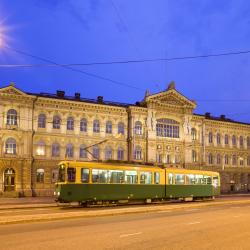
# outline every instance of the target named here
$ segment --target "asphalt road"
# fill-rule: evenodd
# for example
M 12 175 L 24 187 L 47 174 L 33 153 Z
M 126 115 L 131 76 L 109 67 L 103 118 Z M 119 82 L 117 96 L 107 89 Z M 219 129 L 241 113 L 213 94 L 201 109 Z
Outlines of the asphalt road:
M 51 221 L 35 223 L 26 223 L 0 226 L 0 248 L 5 250 L 12 249 L 92 249 L 202 249 L 250 249 L 250 204 L 241 204 L 237 205 L 213 206 L 201 208 L 188 208 L 180 210 L 170 210 L 139 214 L 72 219 L 57 221 Z

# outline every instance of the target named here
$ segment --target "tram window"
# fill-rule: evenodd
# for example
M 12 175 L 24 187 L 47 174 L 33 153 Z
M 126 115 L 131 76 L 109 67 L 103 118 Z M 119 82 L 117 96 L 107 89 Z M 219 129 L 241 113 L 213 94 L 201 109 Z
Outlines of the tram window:
M 64 165 L 60 165 L 59 169 L 58 178 L 58 182 L 65 182 L 65 166 Z
M 204 183 L 203 180 L 203 175 L 195 175 L 196 184 L 203 184 Z
M 212 180 L 210 176 L 204 176 L 204 184 L 212 184 Z
M 192 185 L 196 183 L 195 180 L 195 175 L 191 174 L 187 174 L 186 177 L 186 181 L 187 179 L 186 183 L 190 185 Z
M 152 173 L 150 172 L 140 172 L 140 184 L 152 184 Z
M 159 172 L 155 172 L 154 175 L 154 182 L 155 184 L 159 184 L 160 182 L 160 176 Z
M 67 181 L 70 182 L 75 182 L 76 173 L 76 169 L 74 168 L 69 167 L 68 169 L 67 167 Z
M 124 171 L 120 170 L 110 170 L 108 171 L 109 183 L 124 183 Z
M 181 174 L 176 174 L 175 177 L 175 184 L 181 185 L 185 183 L 185 178 L 184 180 L 185 175 Z
M 137 184 L 138 182 L 138 178 L 137 171 L 125 171 L 125 183 L 130 184 Z
M 214 176 L 213 179 L 213 183 L 211 184 L 215 187 L 217 187 L 219 184 L 219 180 L 218 176 Z
M 84 183 L 88 183 L 89 181 L 89 169 L 83 168 L 81 168 L 81 182 Z
M 97 169 L 93 169 L 92 172 L 92 182 L 95 183 L 107 183 L 108 178 L 106 177 L 108 177 L 107 170 Z
M 174 176 L 171 172 L 168 176 L 168 183 L 170 184 L 174 184 Z

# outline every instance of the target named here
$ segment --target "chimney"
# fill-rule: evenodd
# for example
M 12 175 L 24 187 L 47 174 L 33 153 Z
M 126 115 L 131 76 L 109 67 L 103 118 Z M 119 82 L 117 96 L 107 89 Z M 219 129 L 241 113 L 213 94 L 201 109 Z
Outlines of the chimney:
M 210 112 L 206 112 L 205 114 L 205 118 L 211 118 L 211 116 Z
M 103 103 L 103 96 L 98 96 L 97 99 L 98 104 L 99 103 Z
M 221 120 L 225 120 L 226 119 L 225 115 L 221 115 L 220 118 Z
M 66 91 L 57 90 L 57 95 L 56 93 L 57 97 L 64 98 L 65 92 Z
M 79 92 L 76 92 L 75 95 L 75 99 L 80 100 L 80 96 L 81 96 Z

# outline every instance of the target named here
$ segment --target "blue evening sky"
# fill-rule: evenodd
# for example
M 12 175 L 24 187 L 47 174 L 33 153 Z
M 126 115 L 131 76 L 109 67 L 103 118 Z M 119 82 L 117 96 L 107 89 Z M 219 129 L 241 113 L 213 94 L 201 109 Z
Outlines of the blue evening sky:
M 99 62 L 159 58 L 166 58 L 219 53 L 234 51 L 250 50 L 250 2 L 246 0 L 0 0 L 0 37 L 9 47 L 62 64 Z M 73 68 L 92 74 L 111 79 L 122 84 L 118 84 L 60 67 L 16 68 L 0 68 L 0 88 L 14 81 L 17 87 L 27 92 L 47 92 L 54 93 L 58 89 L 65 90 L 67 95 L 72 95 L 76 92 L 81 92 L 82 97 L 95 98 L 99 95 L 104 96 L 104 100 L 132 103 L 142 100 L 146 89 L 153 93 L 164 90 L 170 81 L 175 80 L 177 90 L 190 99 L 197 101 L 198 106 L 195 112 L 202 114 L 209 111 L 214 115 L 224 114 L 233 119 L 245 122 L 250 122 L 250 93 L 249 89 L 250 75 L 250 54 L 191 60 L 165 61 L 131 64 L 79 66 Z M 2 47 L 0 51 L 0 64 L 46 64 L 46 63 Z M 137 88 L 131 88 L 125 85 L 131 85 Z

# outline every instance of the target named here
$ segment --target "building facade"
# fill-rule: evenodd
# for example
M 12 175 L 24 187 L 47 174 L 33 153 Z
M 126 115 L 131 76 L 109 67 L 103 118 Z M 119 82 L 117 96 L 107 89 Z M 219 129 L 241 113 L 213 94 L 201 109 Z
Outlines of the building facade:
M 190 100 L 177 91 L 172 81 L 166 90 L 152 95 L 147 90 L 144 100 L 133 105 L 103 101 L 103 97 L 99 96 L 96 100 L 81 98 L 80 93 L 76 93 L 73 97 L 67 97 L 63 91 L 59 91 L 55 94 L 32 94 L 21 91 L 12 84 L 0 89 L 0 196 L 48 196 L 53 194 L 54 184 L 57 179 L 57 163 L 64 159 L 82 161 L 103 160 L 136 163 L 147 163 L 163 165 L 165 167 L 173 167 L 219 171 L 221 174 L 222 192 L 248 192 L 250 187 L 250 124 L 242 123 L 228 119 L 224 116 L 218 117 L 213 117 L 208 113 L 201 115 L 194 114 L 196 103 Z

